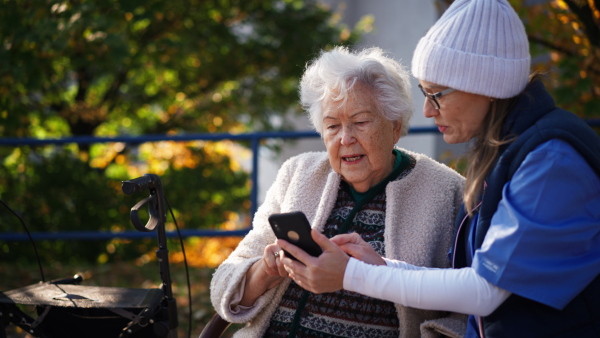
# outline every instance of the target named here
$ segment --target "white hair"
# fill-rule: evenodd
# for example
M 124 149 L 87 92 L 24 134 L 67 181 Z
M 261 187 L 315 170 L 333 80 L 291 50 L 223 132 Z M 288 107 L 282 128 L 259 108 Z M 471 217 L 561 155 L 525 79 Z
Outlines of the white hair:
M 347 48 L 339 46 L 330 51 L 322 51 L 320 55 L 308 64 L 300 83 L 299 93 L 301 106 L 309 115 L 312 125 L 317 132 L 322 133 L 322 122 L 324 106 L 329 99 L 345 104 L 349 94 L 357 82 L 370 89 L 373 100 L 382 115 L 390 121 L 402 123 L 401 136 L 407 135 L 409 125 L 409 121 L 413 114 L 412 101 L 410 93 L 410 76 L 407 70 L 398 62 L 384 55 L 383 51 L 378 47 L 369 48 L 359 51 L 351 51 Z

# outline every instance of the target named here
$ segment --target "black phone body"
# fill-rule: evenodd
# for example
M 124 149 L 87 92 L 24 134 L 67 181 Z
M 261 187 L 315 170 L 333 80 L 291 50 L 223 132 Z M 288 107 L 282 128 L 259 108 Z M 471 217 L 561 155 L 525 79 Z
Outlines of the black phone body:
M 322 252 L 321 248 L 313 239 L 310 233 L 311 229 L 310 224 L 304 213 L 299 211 L 285 213 L 273 214 L 269 216 L 268 220 L 277 238 L 285 240 L 299 247 L 312 256 L 318 257 Z M 298 260 L 287 252 L 284 253 L 293 260 Z

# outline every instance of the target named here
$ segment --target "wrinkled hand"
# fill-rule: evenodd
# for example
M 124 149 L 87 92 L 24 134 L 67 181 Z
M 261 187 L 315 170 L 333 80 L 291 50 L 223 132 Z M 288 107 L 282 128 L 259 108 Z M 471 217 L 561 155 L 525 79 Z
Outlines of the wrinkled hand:
M 373 248 L 370 244 L 365 241 L 356 233 L 351 233 L 349 234 L 343 234 L 334 236 L 330 241 L 339 246 L 345 253 L 354 258 L 372 265 L 387 265 L 383 259 Z
M 263 254 L 262 263 L 262 268 L 264 273 L 269 277 L 276 277 L 274 278 L 268 278 L 269 282 L 267 288 L 270 289 L 274 287 L 280 283 L 284 278 L 288 277 L 288 274 L 284 267 L 283 263 L 281 261 L 282 253 L 281 248 L 276 242 L 265 247 Z
M 243 296 L 239 304 L 245 306 L 252 306 L 257 299 L 268 290 L 273 288 L 280 284 L 288 275 L 281 261 L 282 253 L 280 246 L 275 243 L 265 247 L 262 259 L 258 260 L 250 267 L 246 273 L 246 277 Z
M 310 234 L 317 244 L 322 248 L 323 252 L 319 257 L 315 257 L 311 256 L 296 246 L 284 240 L 278 240 L 277 244 L 282 248 L 298 259 L 298 262 L 286 257 L 281 260 L 290 277 L 301 287 L 316 294 L 328 292 L 334 292 L 342 289 L 345 270 L 348 262 L 349 258 L 337 245 L 332 242 L 324 235 L 313 229 Z

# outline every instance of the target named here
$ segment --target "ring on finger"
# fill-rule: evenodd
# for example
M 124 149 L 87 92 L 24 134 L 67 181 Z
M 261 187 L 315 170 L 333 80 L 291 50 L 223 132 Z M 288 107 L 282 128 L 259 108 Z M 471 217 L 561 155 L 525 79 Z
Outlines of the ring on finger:
M 278 258 L 279 256 L 279 252 L 278 251 L 274 253 L 275 258 Z

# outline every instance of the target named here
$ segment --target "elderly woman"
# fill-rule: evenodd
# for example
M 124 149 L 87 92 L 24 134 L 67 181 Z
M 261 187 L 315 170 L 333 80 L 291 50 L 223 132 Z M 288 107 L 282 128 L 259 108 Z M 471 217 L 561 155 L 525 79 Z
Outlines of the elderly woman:
M 342 290 L 330 293 L 314 294 L 304 290 L 289 278 L 281 262 L 280 249 L 267 220 L 270 214 L 294 211 L 304 211 L 314 229 L 328 237 L 345 232 L 357 233 L 381 255 L 429 267 L 448 267 L 449 261 L 447 256 L 453 232 L 453 221 L 458 210 L 464 179 L 451 169 L 423 155 L 394 147 L 402 135 L 406 135 L 412 111 L 411 107 L 409 75 L 399 63 L 387 57 L 377 47 L 355 53 L 340 47 L 322 54 L 308 66 L 301 81 L 300 95 L 302 105 L 309 113 L 314 128 L 322 135 L 327 151 L 301 154 L 284 163 L 264 202 L 254 217 L 253 228 L 227 260 L 220 265 L 211 282 L 211 300 L 219 315 L 230 322 L 249 323 L 235 336 L 265 337 L 368 337 L 418 337 L 421 325 L 450 330 L 459 330 L 466 317 L 451 315 L 444 311 L 422 311 Z
M 355 234 L 343 234 L 329 241 L 318 234 L 312 235 L 325 251 L 317 261 L 284 242 L 280 246 L 305 264 L 296 263 L 286 258 L 282 259 L 295 282 L 313 292 L 332 291 L 343 289 L 421 309 L 454 311 L 471 315 L 465 337 L 481 337 L 600 337 L 600 138 L 589 126 L 573 114 L 557 107 L 537 75 L 529 78 L 530 56 L 526 31 L 518 16 L 507 0 L 456 0 L 417 45 L 411 67 L 426 98 L 423 109 L 425 116 L 434 119 L 446 143 L 472 142 L 469 154 L 463 207 L 458 219 L 452 269 L 432 269 L 408 264 L 399 260 L 385 260 Z M 345 255 L 336 245 L 353 256 Z

